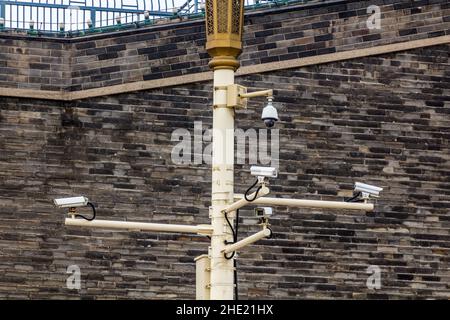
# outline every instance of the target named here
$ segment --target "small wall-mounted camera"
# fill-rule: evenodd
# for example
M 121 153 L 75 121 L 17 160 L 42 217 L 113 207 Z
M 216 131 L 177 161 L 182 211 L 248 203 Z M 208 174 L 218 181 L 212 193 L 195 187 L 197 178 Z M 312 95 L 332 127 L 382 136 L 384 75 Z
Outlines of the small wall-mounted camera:
M 64 198 L 54 199 L 54 203 L 56 207 L 61 208 L 73 208 L 87 206 L 89 202 L 88 198 L 87 198 L 83 196 L 78 196 L 80 197 L 76 197 Z
M 77 196 L 79 197 L 74 197 L 54 199 L 53 201 L 54 205 L 58 208 L 69 208 L 69 213 L 68 213 L 72 218 L 79 217 L 84 219 L 90 221 L 94 220 L 96 216 L 96 211 L 95 206 L 91 203 L 87 197 L 81 196 Z M 76 208 L 80 207 L 84 207 L 87 206 L 91 207 L 93 214 L 92 218 L 88 218 L 82 215 L 78 214 L 76 214 Z
M 253 166 L 250 168 L 251 174 L 251 175 L 261 177 L 277 177 L 277 169 L 272 167 L 265 167 Z
M 371 185 L 358 182 L 356 182 L 355 185 L 354 191 L 359 192 L 361 192 L 363 198 L 367 198 L 371 196 L 374 197 L 379 197 L 379 193 L 383 190 L 383 188 Z
M 272 216 L 273 214 L 273 208 L 269 207 L 259 207 L 254 209 L 256 217 L 261 218 L 266 218 L 266 219 Z

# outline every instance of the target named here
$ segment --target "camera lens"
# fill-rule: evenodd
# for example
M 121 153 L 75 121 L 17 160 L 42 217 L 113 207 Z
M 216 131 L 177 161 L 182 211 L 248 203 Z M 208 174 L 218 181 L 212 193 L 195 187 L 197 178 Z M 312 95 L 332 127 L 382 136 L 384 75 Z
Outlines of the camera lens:
M 266 127 L 271 128 L 275 125 L 275 120 L 273 119 L 265 119 L 264 122 L 266 126 Z

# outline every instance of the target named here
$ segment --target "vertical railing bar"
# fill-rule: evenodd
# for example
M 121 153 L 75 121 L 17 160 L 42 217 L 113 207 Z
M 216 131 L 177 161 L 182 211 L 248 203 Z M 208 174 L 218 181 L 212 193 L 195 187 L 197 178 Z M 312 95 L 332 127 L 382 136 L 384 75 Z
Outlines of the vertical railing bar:
M 10 13 L 11 27 L 13 27 L 15 21 L 13 21 L 13 5 L 8 6 L 10 7 Z M 16 27 L 20 27 L 18 25 L 18 23 Z
M 46 18 L 45 11 L 46 13 L 45 7 L 43 7 L 42 10 L 43 13 L 41 17 L 42 17 L 41 28 L 42 29 L 37 28 L 38 30 L 42 30 L 45 26 L 45 22 Z M 39 0 L 39 2 L 42 2 L 42 0 Z
M 4 20 L 6 16 L 6 12 L 5 11 L 6 7 L 4 3 L 0 3 L 0 18 L 4 18 Z
M 91 22 L 94 27 L 96 26 L 96 12 L 95 10 L 91 10 L 90 13 L 90 18 Z M 85 27 L 87 26 L 82 26 Z

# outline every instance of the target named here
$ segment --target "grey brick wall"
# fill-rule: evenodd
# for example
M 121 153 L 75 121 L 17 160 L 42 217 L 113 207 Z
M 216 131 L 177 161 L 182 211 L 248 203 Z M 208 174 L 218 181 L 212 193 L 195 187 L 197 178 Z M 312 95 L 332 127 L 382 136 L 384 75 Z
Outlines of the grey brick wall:
M 241 77 L 238 82 L 255 89 L 273 86 L 277 101 L 283 103 L 280 124 L 280 177 L 272 182 L 273 194 L 302 198 L 336 200 L 348 195 L 354 181 L 366 181 L 386 188 L 372 213 L 277 208 L 273 221 L 274 239 L 258 242 L 238 257 L 241 298 L 295 299 L 304 298 L 450 298 L 449 252 L 450 248 L 450 182 L 449 130 L 450 118 L 449 45 L 433 47 L 302 68 Z M 126 298 L 195 298 L 193 257 L 206 252 L 209 239 L 193 236 L 69 228 L 63 225 L 64 213 L 51 205 L 52 197 L 74 194 L 87 194 L 98 206 L 100 218 L 176 223 L 208 223 L 210 169 L 207 165 L 183 166 L 173 164 L 169 155 L 175 143 L 170 141 L 171 131 L 177 128 L 192 128 L 195 119 L 211 125 L 211 83 L 202 83 L 91 99 L 70 103 L 9 98 L 0 98 L 0 298 Z M 82 288 L 79 292 L 65 289 L 67 266 L 78 264 L 82 272 Z M 237 126 L 244 129 L 253 126 L 260 112 L 258 103 L 252 103 L 247 112 L 238 112 Z M 366 287 L 368 265 L 378 265 L 382 271 L 381 290 L 371 290 Z M 251 210 L 241 210 L 241 238 L 258 229 Z M 246 166 L 237 166 L 235 192 L 243 192 L 252 180 Z
M 242 66 L 293 59 L 404 41 L 421 39 L 449 34 L 450 26 L 450 9 L 447 1 L 344 1 L 334 5 L 326 4 L 302 5 L 265 11 L 258 13 L 251 12 L 247 15 L 244 30 L 244 51 L 240 58 Z M 76 44 L 73 57 L 72 90 L 84 89 L 143 80 L 157 79 L 207 71 L 209 58 L 204 49 L 205 37 L 203 20 L 175 25 L 159 27 L 126 35 L 87 41 L 83 40 Z M 369 16 L 366 8 L 371 5 L 379 5 L 382 13 L 382 30 L 369 30 L 365 24 Z
M 51 90 L 55 91 L 64 89 L 71 84 L 70 73 L 70 65 L 72 52 L 71 45 L 48 39 L 44 41 L 36 39 L 21 37 L 9 37 L 0 35 L 0 87 Z
M 209 58 L 204 49 L 205 39 L 203 19 L 179 23 L 163 25 L 109 34 L 95 35 L 78 39 L 40 39 L 29 41 L 30 37 L 10 36 L 0 39 L 0 86 L 27 87 L 50 90 L 69 90 L 74 91 L 145 80 L 158 79 L 206 71 Z M 432 0 L 352 1 L 338 1 L 334 4 L 322 3 L 284 7 L 258 12 L 248 12 L 245 22 L 244 51 L 240 59 L 243 66 L 293 59 L 399 42 L 442 36 L 450 34 L 450 8 L 447 0 Z M 365 24 L 369 16 L 366 8 L 371 5 L 379 5 L 382 13 L 382 29 L 370 31 Z

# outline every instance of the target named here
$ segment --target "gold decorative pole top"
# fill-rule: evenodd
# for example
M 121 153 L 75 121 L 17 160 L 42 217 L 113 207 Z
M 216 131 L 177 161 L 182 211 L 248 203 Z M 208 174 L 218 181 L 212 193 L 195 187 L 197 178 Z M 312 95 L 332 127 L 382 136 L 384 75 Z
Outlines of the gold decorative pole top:
M 239 68 L 239 62 L 236 60 L 242 51 L 242 35 L 244 15 L 244 0 L 206 0 L 206 38 L 207 36 L 206 50 L 213 59 L 209 62 L 209 67 L 215 70 L 220 69 L 231 69 L 235 70 Z

